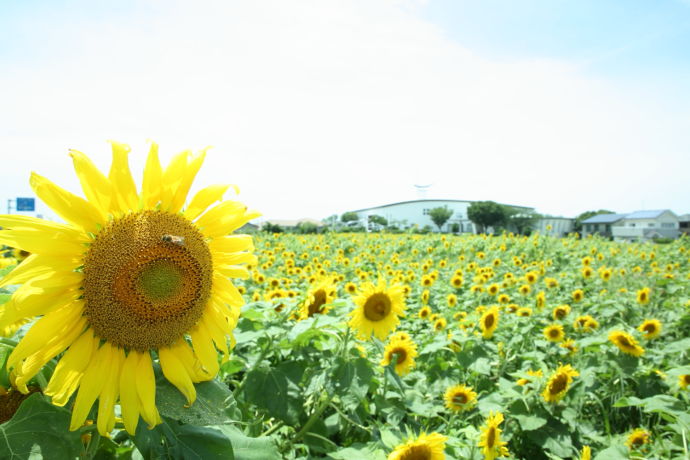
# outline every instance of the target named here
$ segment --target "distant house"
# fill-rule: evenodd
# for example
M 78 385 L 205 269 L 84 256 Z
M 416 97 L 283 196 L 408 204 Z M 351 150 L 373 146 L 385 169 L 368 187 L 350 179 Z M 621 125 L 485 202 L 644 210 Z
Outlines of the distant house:
M 596 234 L 608 238 L 613 238 L 612 227 L 620 222 L 627 214 L 618 214 L 612 213 L 610 214 L 599 214 L 582 221 L 583 228 L 582 229 L 582 236 L 586 236 Z
M 690 237 L 690 212 L 689 214 L 685 214 L 681 215 L 678 217 L 679 221 L 679 233 L 683 235 L 689 235 Z
M 648 211 L 638 211 L 628 214 L 622 219 L 612 228 L 614 240 L 619 241 L 641 241 L 650 240 L 654 238 L 677 238 L 679 233 L 679 220 L 677 215 L 669 210 L 650 210 Z

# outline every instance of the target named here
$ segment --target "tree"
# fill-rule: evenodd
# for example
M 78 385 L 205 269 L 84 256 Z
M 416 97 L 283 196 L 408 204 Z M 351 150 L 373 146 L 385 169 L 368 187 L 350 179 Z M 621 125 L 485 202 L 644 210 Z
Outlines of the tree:
M 513 208 L 507 208 L 507 225 L 516 231 L 518 234 L 529 235 L 534 228 L 537 222 L 541 217 L 540 215 L 531 210 L 520 210 Z
M 372 215 L 368 216 L 368 218 L 369 223 L 372 223 L 378 225 L 382 227 L 385 227 L 388 223 L 387 219 L 385 217 L 378 215 Z
M 580 233 L 582 232 L 583 226 L 582 222 L 594 216 L 602 214 L 613 214 L 615 212 L 601 209 L 597 211 L 592 210 L 584 212 L 577 216 L 573 224 L 573 231 Z
M 341 221 L 345 223 L 359 220 L 359 217 L 357 213 L 353 212 L 345 212 L 345 213 L 341 215 Z
M 431 219 L 434 223 L 439 229 L 439 231 L 442 231 L 442 226 L 449 220 L 453 213 L 447 206 L 433 208 L 429 210 L 429 215 Z
M 495 228 L 506 223 L 508 216 L 508 209 L 502 205 L 492 201 L 478 201 L 472 203 L 468 208 L 468 217 L 478 228 L 480 233 L 484 233 L 488 227 L 493 227 Z

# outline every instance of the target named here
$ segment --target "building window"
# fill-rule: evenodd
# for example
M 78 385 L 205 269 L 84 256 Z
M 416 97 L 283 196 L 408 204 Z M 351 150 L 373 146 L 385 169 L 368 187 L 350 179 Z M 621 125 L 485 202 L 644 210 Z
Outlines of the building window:
M 629 223 L 630 228 L 631 227 L 635 227 L 637 225 L 634 223 Z
M 675 224 L 671 222 L 663 222 L 662 224 L 661 222 L 661 227 L 664 228 L 675 228 Z
M 423 211 L 423 215 L 429 215 L 429 208 L 424 208 Z
M 648 227 L 653 227 L 656 225 L 653 223 L 648 223 Z

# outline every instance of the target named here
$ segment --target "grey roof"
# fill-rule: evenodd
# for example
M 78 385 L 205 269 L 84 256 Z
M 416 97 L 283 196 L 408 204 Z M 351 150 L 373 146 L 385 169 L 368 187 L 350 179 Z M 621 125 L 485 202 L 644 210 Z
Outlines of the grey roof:
M 621 219 L 628 216 L 627 214 L 599 214 L 582 221 L 583 224 L 608 223 L 612 223 L 616 222 Z
M 626 219 L 653 219 L 658 217 L 662 214 L 669 210 L 645 210 L 643 211 L 636 211 L 632 213 L 625 215 Z
M 688 214 L 685 214 L 678 216 L 679 221 L 684 221 L 682 222 L 690 221 L 690 213 L 686 213 Z

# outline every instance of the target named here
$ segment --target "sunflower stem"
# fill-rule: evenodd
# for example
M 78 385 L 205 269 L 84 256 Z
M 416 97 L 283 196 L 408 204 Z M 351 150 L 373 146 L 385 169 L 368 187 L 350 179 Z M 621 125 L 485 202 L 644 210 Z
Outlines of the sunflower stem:
M 311 427 L 325 410 L 329 406 L 334 394 L 332 393 L 327 395 L 326 399 L 320 404 L 300 430 L 298 431 L 293 439 L 293 443 L 299 440 L 308 433 L 308 431 Z
M 261 436 L 268 436 L 270 435 L 285 425 L 283 421 L 278 421 L 260 435 Z
M 16 347 L 18 344 L 18 342 L 14 340 L 8 338 L 0 337 L 0 344 L 8 345 L 9 346 Z

